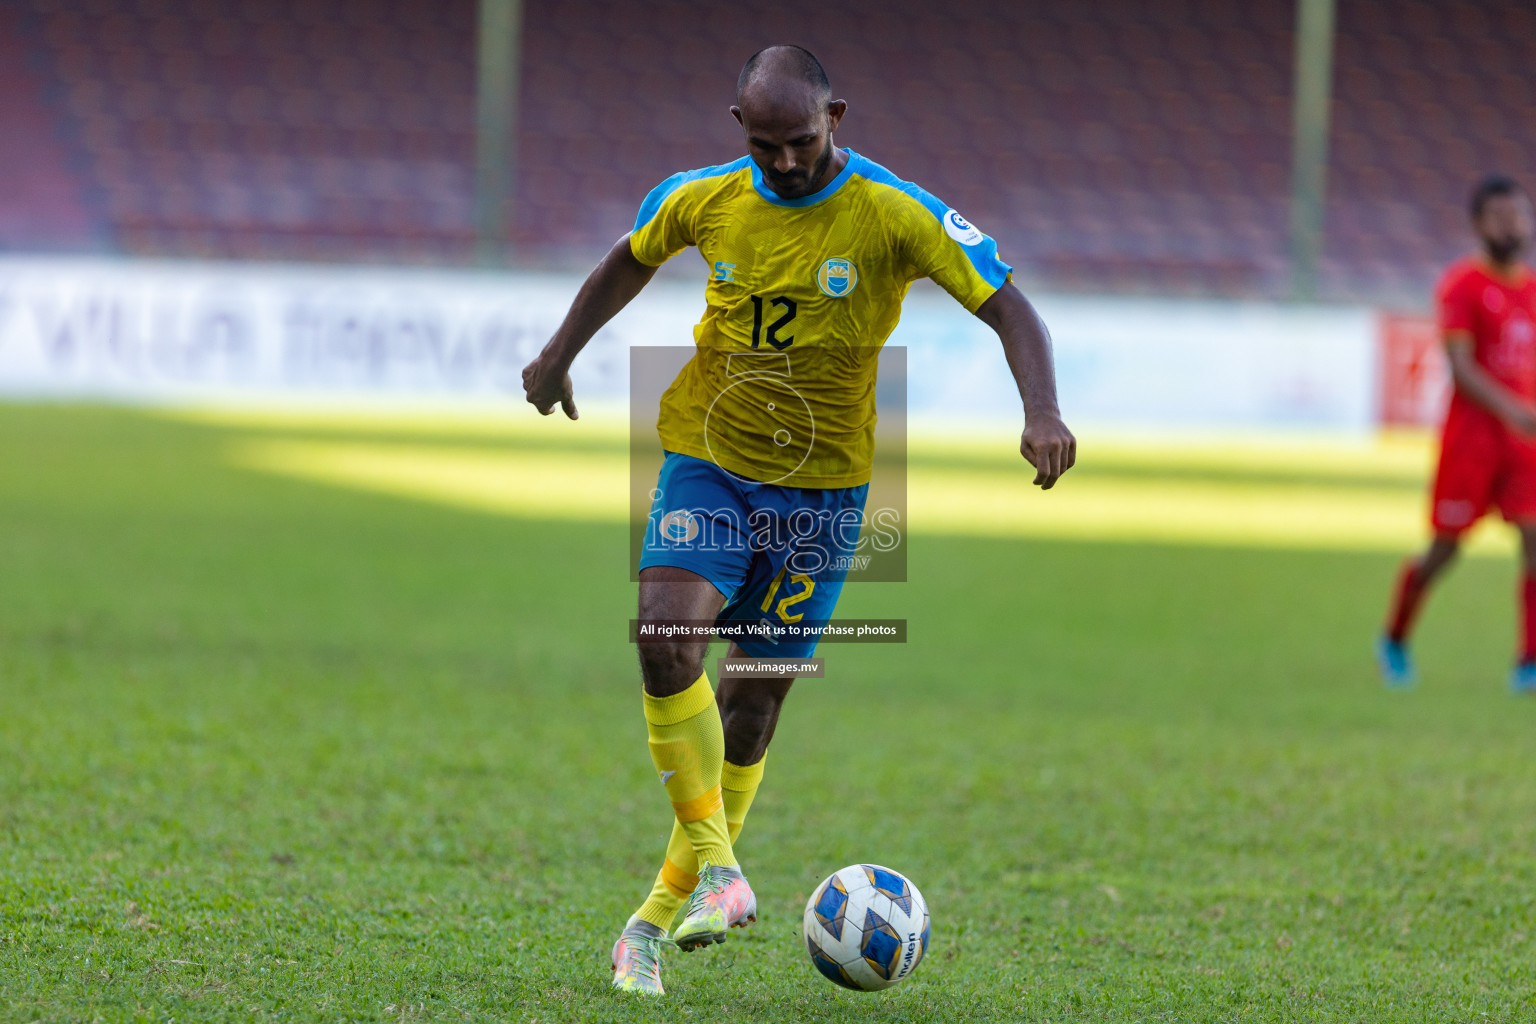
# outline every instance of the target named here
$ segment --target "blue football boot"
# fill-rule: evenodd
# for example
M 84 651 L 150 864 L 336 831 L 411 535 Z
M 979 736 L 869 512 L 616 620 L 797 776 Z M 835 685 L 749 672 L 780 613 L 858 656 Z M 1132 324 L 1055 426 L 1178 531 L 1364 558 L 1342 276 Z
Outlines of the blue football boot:
M 1375 646 L 1375 655 L 1379 671 L 1385 684 L 1391 689 L 1406 689 L 1412 687 L 1416 681 L 1416 674 L 1411 656 L 1405 644 L 1393 640 L 1386 635 L 1378 637 Z M 1536 667 L 1533 667 L 1533 687 L 1536 687 Z
M 1536 661 L 1525 661 L 1517 664 L 1511 672 L 1509 683 L 1511 691 L 1517 694 L 1536 694 Z

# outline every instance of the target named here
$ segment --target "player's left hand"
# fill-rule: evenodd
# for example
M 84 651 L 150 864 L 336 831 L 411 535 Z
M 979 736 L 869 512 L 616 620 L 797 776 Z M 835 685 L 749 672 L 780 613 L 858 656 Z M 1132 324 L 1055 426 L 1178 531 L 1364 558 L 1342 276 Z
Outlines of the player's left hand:
M 1075 464 L 1076 440 L 1059 416 L 1049 415 L 1028 416 L 1026 427 L 1022 435 L 1020 449 L 1022 456 L 1038 471 L 1033 483 L 1044 489 L 1050 489 L 1062 475 Z
M 579 417 L 573 397 L 573 383 L 565 367 L 556 365 L 545 350 L 522 370 L 522 378 L 527 400 L 543 415 L 550 415 L 558 403 L 569 419 L 575 420 Z

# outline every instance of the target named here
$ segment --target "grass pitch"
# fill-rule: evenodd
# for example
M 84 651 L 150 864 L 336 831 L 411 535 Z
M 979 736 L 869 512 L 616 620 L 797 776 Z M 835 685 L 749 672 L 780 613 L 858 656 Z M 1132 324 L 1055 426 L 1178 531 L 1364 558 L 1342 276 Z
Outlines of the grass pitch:
M 1527 1021 L 1536 1018 L 1536 779 L 1531 756 L 1536 707 L 1504 691 L 1513 626 L 1513 564 L 1469 559 L 1433 599 L 1420 635 L 1421 688 L 1388 694 L 1374 680 L 1368 653 L 1397 558 L 1387 554 L 926 536 L 912 540 L 909 583 L 849 588 L 839 614 L 907 617 L 912 641 L 903 647 L 825 646 L 829 679 L 801 683 L 789 704 L 739 850 L 760 898 L 761 921 L 723 947 L 665 959 L 666 1001 L 641 1004 L 608 991 L 607 953 L 618 927 L 648 886 L 666 837 L 668 809 L 648 761 L 627 624 L 633 605 L 622 526 L 487 514 L 260 473 L 231 460 L 241 427 L 174 422 L 126 410 L 16 405 L 0 408 L 0 1013 L 4 1021 L 444 1020 L 575 1021 Z M 825 873 L 861 859 L 901 868 L 924 889 L 934 913 L 932 950 L 911 980 L 882 995 L 843 993 L 811 970 L 797 936 L 804 897 Z M 431 443 L 504 452 L 506 439 L 438 434 Z M 1108 478 L 1087 448 L 1078 479 Z

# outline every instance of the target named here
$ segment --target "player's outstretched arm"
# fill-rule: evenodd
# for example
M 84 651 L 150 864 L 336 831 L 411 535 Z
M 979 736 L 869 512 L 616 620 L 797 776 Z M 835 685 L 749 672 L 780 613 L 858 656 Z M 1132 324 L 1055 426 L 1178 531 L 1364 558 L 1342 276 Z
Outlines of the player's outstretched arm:
M 1049 334 L 1031 304 L 1012 283 L 1005 283 L 977 309 L 976 315 L 998 334 L 1024 406 L 1026 424 L 1021 439 L 1020 452 L 1037 471 L 1034 483 L 1048 490 L 1075 462 L 1076 440 L 1062 420 L 1057 402 L 1053 361 Z
M 1518 433 L 1536 437 L 1536 409 L 1487 373 L 1475 360 L 1471 337 L 1461 332 L 1449 333 L 1445 342 L 1455 388 Z
M 598 330 L 629 303 L 653 277 L 657 269 L 640 262 L 633 254 L 627 233 L 600 261 L 585 281 L 561 325 L 540 353 L 521 373 L 527 399 L 542 415 L 549 415 L 558 403 L 570 420 L 578 418 L 569 370 L 576 356 Z

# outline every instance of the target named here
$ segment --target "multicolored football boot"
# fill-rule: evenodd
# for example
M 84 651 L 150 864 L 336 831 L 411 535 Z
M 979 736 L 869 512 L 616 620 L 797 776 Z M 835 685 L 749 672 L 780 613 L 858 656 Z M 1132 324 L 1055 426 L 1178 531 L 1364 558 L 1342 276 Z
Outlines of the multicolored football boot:
M 739 868 L 713 866 L 706 863 L 701 866 L 698 884 L 690 897 L 687 914 L 671 937 L 679 949 L 690 951 L 701 946 L 725 941 L 728 927 L 744 927 L 756 920 L 757 908 L 755 896 Z
M 612 950 L 613 987 L 618 990 L 646 995 L 664 995 L 664 990 L 660 976 L 659 960 L 662 946 L 669 941 L 666 932 L 647 922 L 631 917 Z
M 1536 694 L 1536 662 L 1524 661 L 1517 664 L 1511 672 L 1509 683 L 1512 692 L 1519 694 Z

